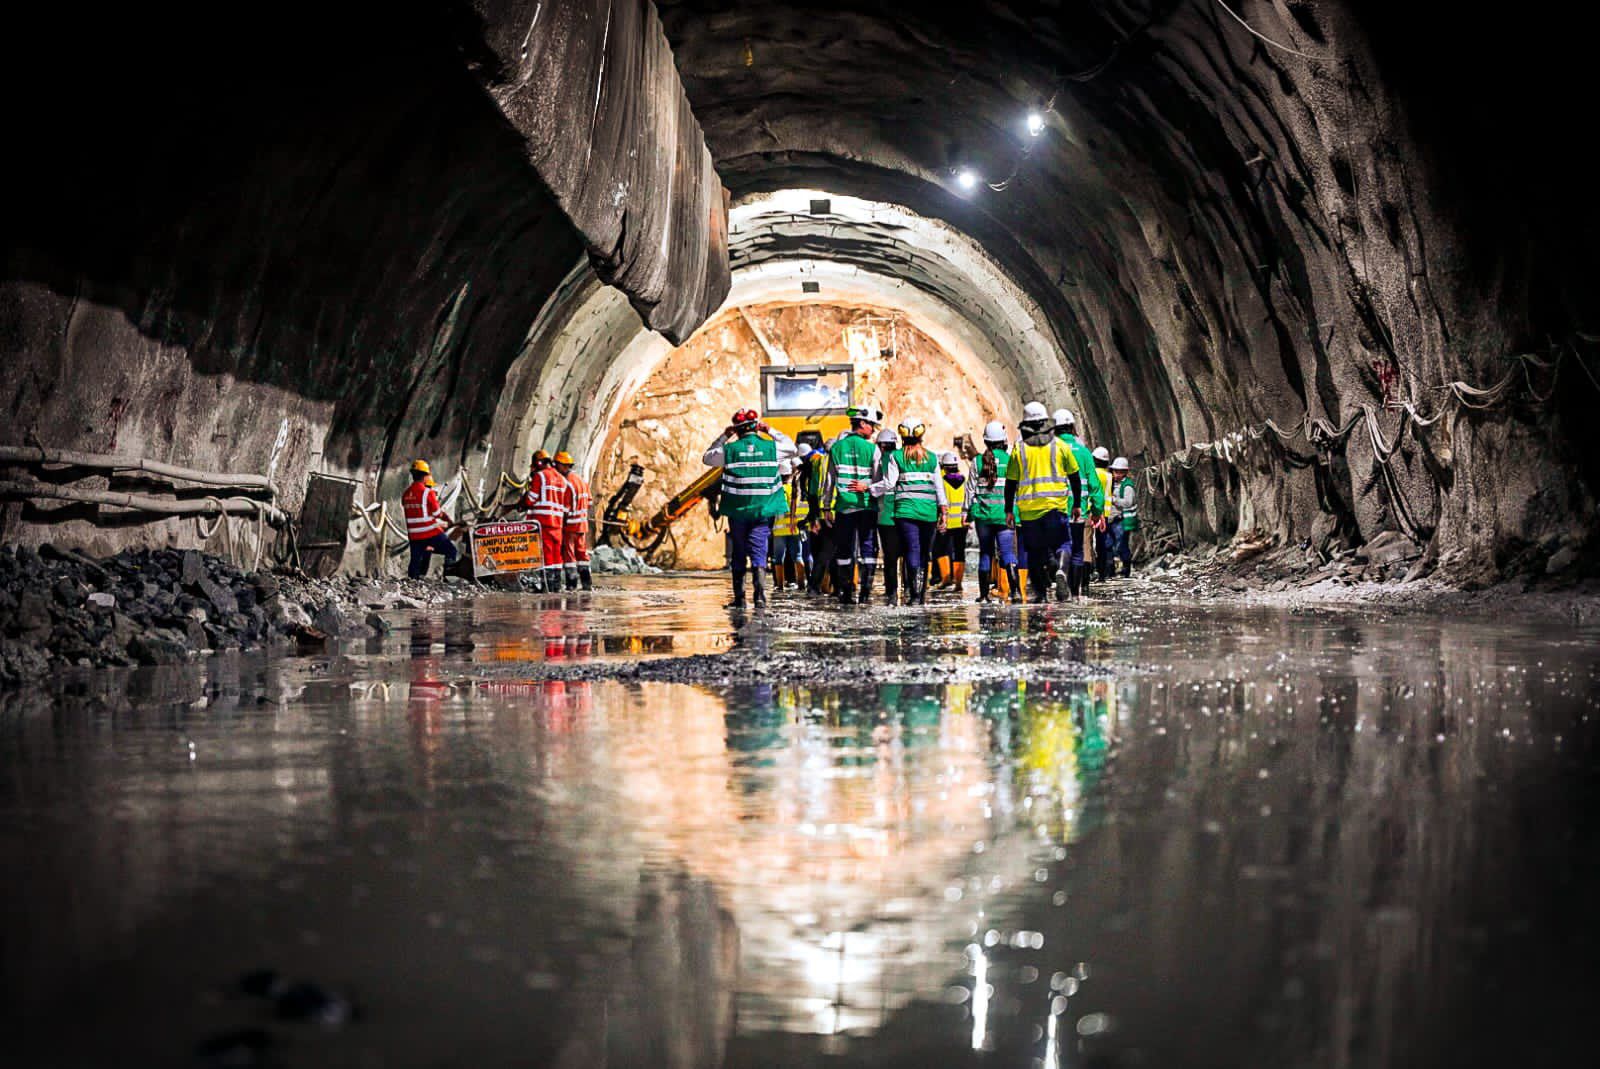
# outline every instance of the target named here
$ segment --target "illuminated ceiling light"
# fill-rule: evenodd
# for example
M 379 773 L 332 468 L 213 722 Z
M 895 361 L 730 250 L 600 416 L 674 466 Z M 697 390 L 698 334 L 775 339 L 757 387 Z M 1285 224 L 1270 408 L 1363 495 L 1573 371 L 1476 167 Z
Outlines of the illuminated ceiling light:
M 1044 130 L 1045 126 L 1045 119 L 1042 113 L 1035 111 L 1029 113 L 1026 120 L 1026 127 L 1030 136 L 1038 137 Z
M 963 168 L 956 174 L 956 181 L 959 187 L 964 191 L 970 191 L 976 188 L 979 178 L 977 174 L 969 168 Z

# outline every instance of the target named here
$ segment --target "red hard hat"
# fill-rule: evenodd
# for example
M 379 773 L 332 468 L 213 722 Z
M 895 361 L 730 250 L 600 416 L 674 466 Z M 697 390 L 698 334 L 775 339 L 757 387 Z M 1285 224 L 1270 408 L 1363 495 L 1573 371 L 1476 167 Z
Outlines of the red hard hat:
M 736 426 L 745 424 L 758 422 L 760 418 L 759 413 L 753 409 L 743 408 L 734 413 L 731 423 Z

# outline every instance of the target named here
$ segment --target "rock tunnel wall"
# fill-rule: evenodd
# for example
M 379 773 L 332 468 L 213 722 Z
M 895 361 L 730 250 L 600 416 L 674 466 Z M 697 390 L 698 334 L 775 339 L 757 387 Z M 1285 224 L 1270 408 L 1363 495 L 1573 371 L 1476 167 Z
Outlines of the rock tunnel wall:
M 1361 0 L 1261 0 L 1234 6 L 1253 27 L 1304 56 L 1262 42 L 1211 0 L 1074 4 L 1007 2 L 952 8 L 875 3 L 752 5 L 712 0 L 661 0 L 662 15 L 702 125 L 731 190 L 824 187 L 905 204 L 975 235 L 1049 313 L 1075 395 L 1059 399 L 1086 412 L 1093 438 L 1147 462 L 1271 419 L 1292 430 L 1306 413 L 1341 428 L 1372 406 L 1385 441 L 1401 437 L 1389 476 L 1378 469 L 1364 424 L 1322 452 L 1303 440 L 1255 445 L 1237 465 L 1205 461 L 1170 477 L 1171 520 L 1196 539 L 1257 525 L 1298 540 L 1331 520 L 1353 538 L 1397 528 L 1434 541 L 1447 575 L 1466 580 L 1525 565 L 1536 567 L 1563 541 L 1582 540 L 1593 523 L 1594 394 L 1570 355 L 1551 405 L 1533 399 L 1551 389 L 1548 371 L 1529 366 L 1530 381 L 1489 411 L 1451 410 L 1435 425 L 1398 434 L 1405 400 L 1431 416 L 1449 397 L 1436 387 L 1457 379 L 1485 387 L 1520 373 L 1516 352 L 1552 359 L 1594 333 L 1580 295 L 1594 286 L 1596 210 L 1572 170 L 1574 150 L 1555 101 L 1582 98 L 1580 49 L 1516 18 L 1490 21 Z M 1054 101 L 1044 137 L 1030 146 L 1022 116 Z M 952 179 L 966 165 L 990 181 L 963 197 Z
M 586 258 L 657 331 L 683 338 L 719 305 L 727 287 L 725 199 L 648 0 L 582 3 L 277 5 L 253 19 L 249 34 L 223 33 L 206 5 L 37 16 L 7 33 L 0 76 L 7 99 L 20 103 L 8 139 L 24 153 L 0 212 L 1 443 L 132 454 L 218 471 L 274 474 L 283 506 L 293 512 L 311 470 L 356 477 L 370 495 L 396 491 L 396 473 L 412 455 L 431 456 L 447 478 L 485 434 L 509 368 L 546 301 Z M 192 528 L 174 522 L 151 528 L 97 515 L 92 505 L 44 506 L 7 505 L 5 538 L 67 537 L 101 551 L 130 541 L 193 540 Z

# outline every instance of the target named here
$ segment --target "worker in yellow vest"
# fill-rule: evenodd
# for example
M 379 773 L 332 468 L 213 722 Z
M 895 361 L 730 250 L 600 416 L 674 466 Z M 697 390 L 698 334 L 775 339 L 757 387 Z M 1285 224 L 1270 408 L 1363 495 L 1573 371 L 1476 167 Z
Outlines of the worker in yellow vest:
M 805 529 L 810 517 L 810 506 L 802 484 L 804 466 L 796 461 L 781 461 L 779 467 L 785 493 L 786 511 L 775 519 L 773 529 L 774 547 L 771 564 L 775 591 L 802 588 L 806 578 L 804 547 Z
M 959 594 L 963 590 L 968 521 L 966 476 L 961 467 L 961 459 L 955 451 L 948 451 L 939 458 L 947 505 L 945 519 L 935 537 L 934 546 L 935 562 L 939 577 L 938 589 L 953 589 Z

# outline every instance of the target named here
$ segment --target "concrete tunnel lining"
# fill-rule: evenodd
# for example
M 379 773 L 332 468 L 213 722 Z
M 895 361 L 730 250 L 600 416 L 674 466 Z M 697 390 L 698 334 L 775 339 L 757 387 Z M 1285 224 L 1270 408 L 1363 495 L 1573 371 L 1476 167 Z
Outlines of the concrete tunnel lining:
M 923 217 L 901 206 L 812 189 L 795 189 L 745 196 L 729 213 L 733 284 L 724 308 L 765 303 L 861 303 L 899 311 L 942 347 L 968 376 L 989 381 L 1019 409 L 1025 394 L 1069 403 L 1073 395 L 1044 312 L 973 239 L 943 221 Z M 671 351 L 669 342 L 641 326 L 625 300 L 581 269 L 573 273 L 539 319 L 507 381 L 482 463 L 520 474 L 534 449 L 560 447 L 573 453 L 583 471 L 593 471 L 606 431 L 622 405 Z M 831 200 L 831 211 L 813 216 L 807 207 L 815 198 Z M 818 295 L 801 297 L 801 279 L 822 284 Z M 1013 422 L 1018 410 L 994 415 Z

